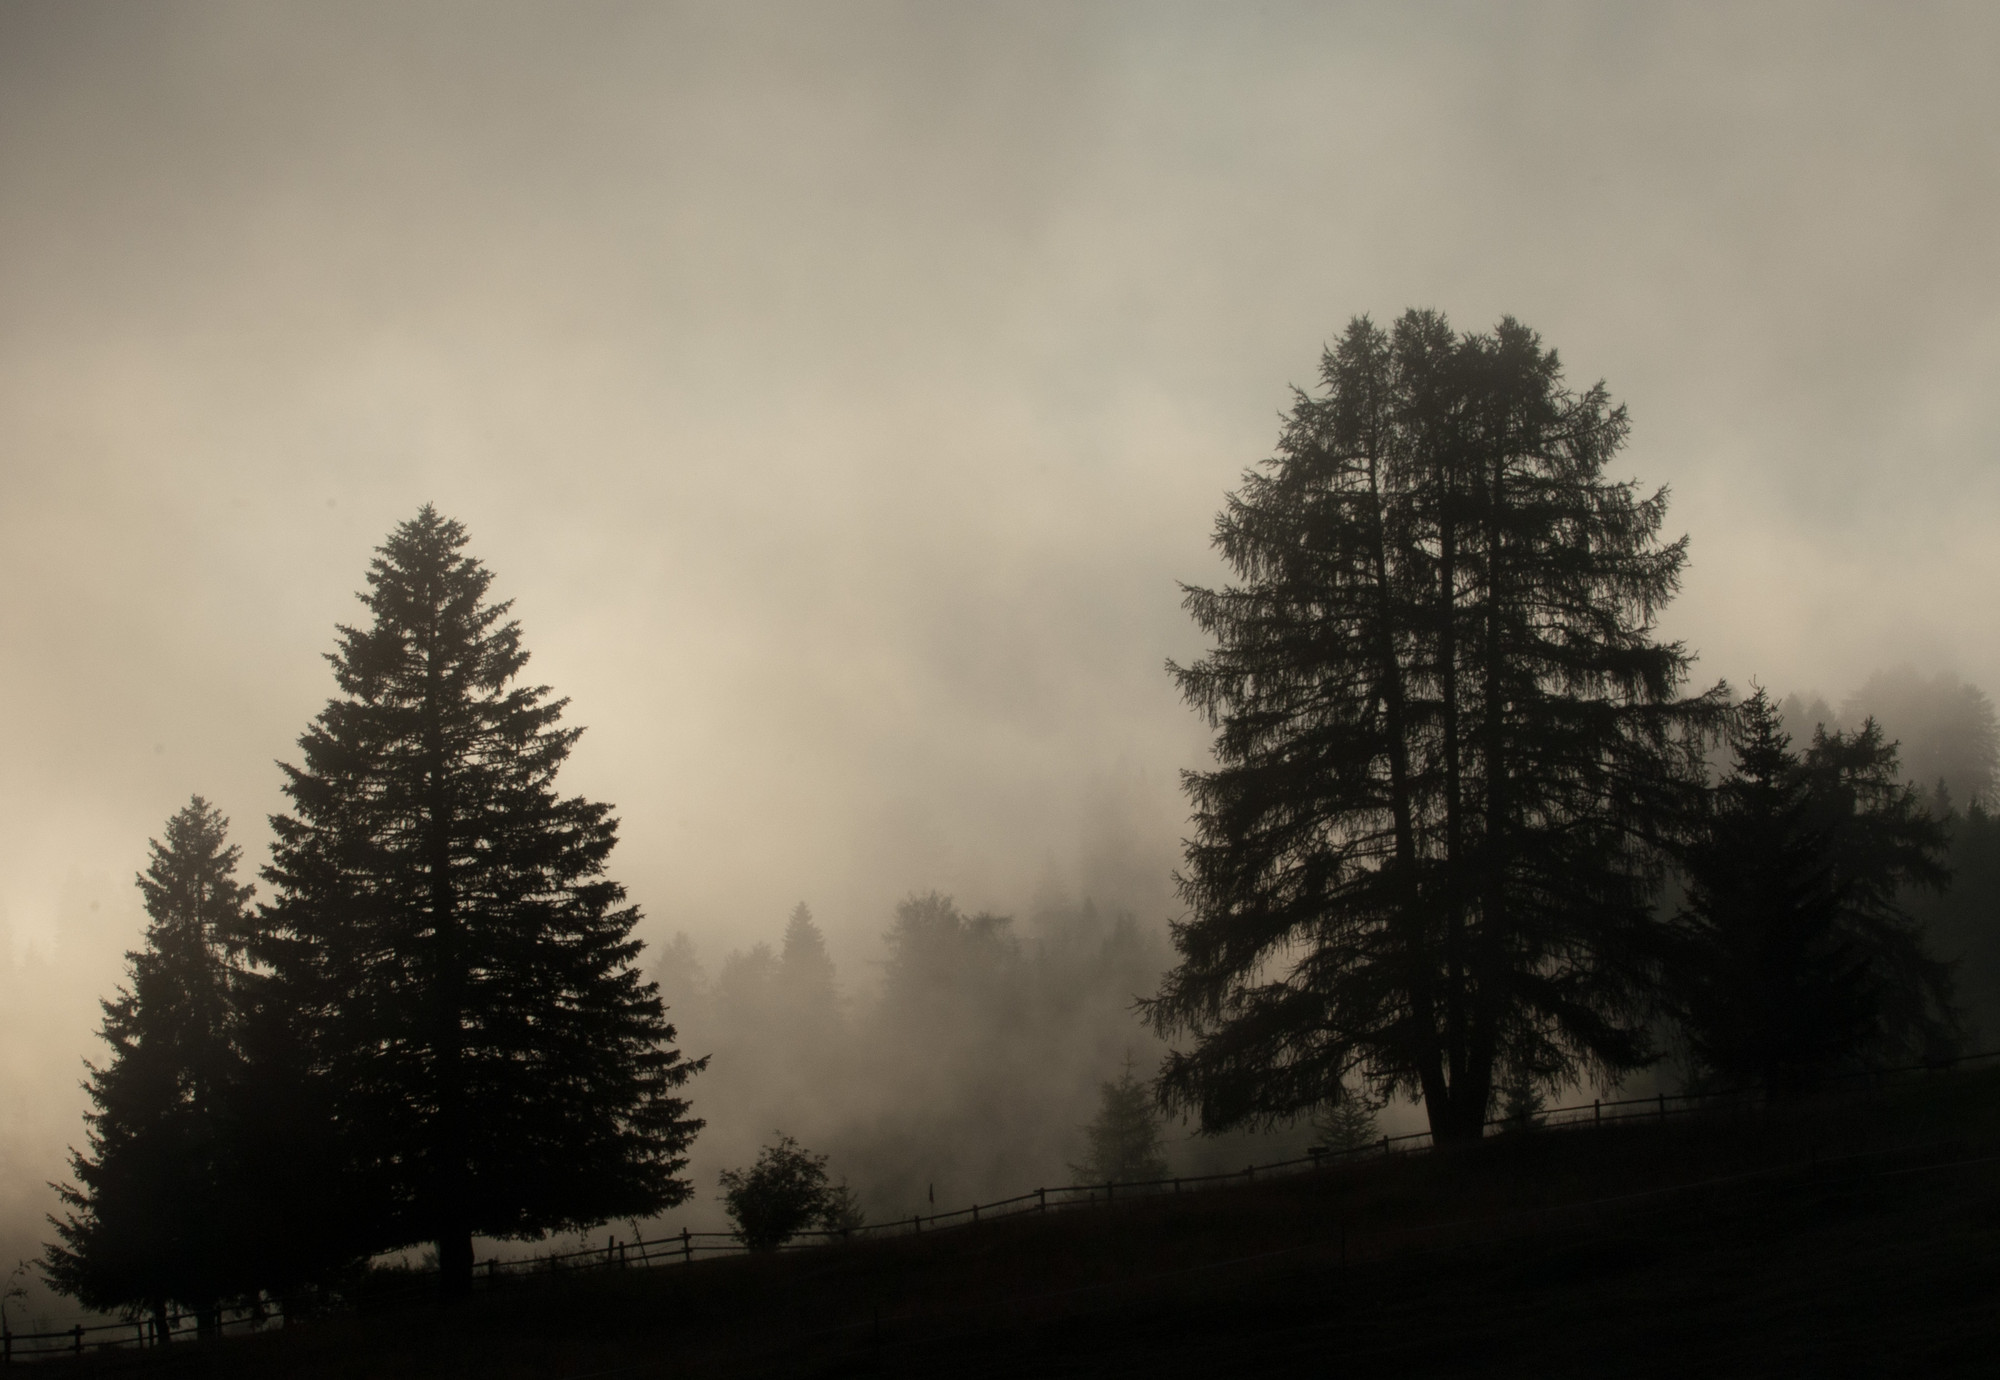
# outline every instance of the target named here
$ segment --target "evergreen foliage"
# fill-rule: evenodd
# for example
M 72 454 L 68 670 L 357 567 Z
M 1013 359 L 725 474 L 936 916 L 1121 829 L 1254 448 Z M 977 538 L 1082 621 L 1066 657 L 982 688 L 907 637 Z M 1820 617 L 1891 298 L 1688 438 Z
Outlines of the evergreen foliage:
M 1374 1108 L 1362 1097 L 1349 1092 L 1314 1111 L 1310 1122 L 1317 1144 L 1332 1152 L 1352 1152 L 1376 1143 L 1379 1138 Z
M 275 816 L 273 861 L 264 873 L 275 893 L 248 935 L 251 1074 L 277 1111 L 262 1122 L 266 1163 L 279 1166 L 261 1185 L 273 1231 L 261 1269 L 269 1276 L 309 1277 L 351 1257 L 433 1241 L 448 1292 L 469 1283 L 473 1234 L 517 1239 L 655 1213 L 686 1199 L 683 1151 L 699 1126 L 676 1091 L 700 1065 L 678 1054 L 656 990 L 636 972 L 635 910 L 604 868 L 617 836 L 609 805 L 558 795 L 554 778 L 582 730 L 559 726 L 565 702 L 517 679 L 528 658 L 506 604 L 486 601 L 492 575 L 464 552 L 465 530 L 427 506 L 378 548 L 362 599 L 370 624 L 342 628 L 331 661 L 339 691 L 300 739 L 303 765 L 283 767 L 293 813 Z M 311 1243 L 287 1256 L 284 1241 Z
M 1897 782 L 1897 751 L 1871 719 L 1852 735 L 1818 729 L 1803 757 L 1792 750 L 1778 711 L 1760 689 L 1740 709 L 1733 734 L 1735 768 L 1717 787 L 1702 827 L 1683 851 L 1688 900 L 1678 916 L 1679 942 L 1669 986 L 1700 1081 L 1728 1087 L 1756 1087 L 1777 1098 L 1809 1092 L 1834 1070 L 1872 1058 L 1895 1060 L 1947 1052 L 1956 1042 L 1949 967 L 1927 955 L 1920 924 L 1903 906 L 1910 889 L 1943 890 L 1946 830 L 1922 805 L 1914 788 Z
M 1179 883 L 1192 916 L 1174 930 L 1181 961 L 1147 1010 L 1161 1033 L 1195 1040 L 1169 1057 L 1161 1083 L 1168 1104 L 1197 1110 L 1207 1130 L 1279 1121 L 1324 1102 L 1356 1071 L 1378 1099 L 1403 1090 L 1422 1097 L 1440 1142 L 1481 1136 L 1496 1085 L 1523 1080 L 1551 1087 L 1589 1070 L 1617 1073 L 1650 1059 L 1644 1015 L 1655 981 L 1657 844 L 1700 793 L 1702 735 L 1720 720 L 1721 695 L 1682 698 L 1688 653 L 1653 636 L 1654 617 L 1677 588 L 1686 543 L 1658 541 L 1667 498 L 1603 476 L 1629 427 L 1602 387 L 1568 391 L 1556 355 L 1511 318 L 1490 334 L 1455 337 L 1441 315 L 1411 311 L 1388 333 L 1359 318 L 1322 362 L 1323 395 L 1298 395 L 1273 460 L 1247 475 L 1217 520 L 1215 541 L 1240 583 L 1186 590 L 1185 606 L 1216 646 L 1192 666 L 1169 666 L 1185 697 L 1216 726 L 1216 770 L 1185 773 L 1197 826 Z
M 1101 1084 L 1099 1113 L 1085 1130 L 1087 1147 L 1084 1159 L 1069 1166 L 1083 1183 L 1128 1183 L 1156 1181 L 1168 1176 L 1164 1142 L 1151 1091 L 1135 1078 L 1132 1061 L 1128 1058 L 1120 1080 Z
M 935 891 L 908 897 L 898 905 L 892 927 L 885 936 L 888 953 L 885 976 L 888 1001 L 908 1008 L 961 1006 L 964 1002 L 1002 999 L 1006 988 L 1019 979 L 1021 946 L 1013 934 L 1011 917 L 982 913 L 966 917 L 949 897 Z
M 1948 838 L 1947 864 L 1952 877 L 1950 888 L 1939 895 L 1913 898 L 1913 909 L 1925 923 L 1930 947 L 1953 963 L 1955 986 L 1978 1048 L 1989 1049 L 2000 1043 L 2000 818 L 1975 799 L 1964 809 L 1943 815 Z
M 802 1232 L 815 1228 L 834 1231 L 861 1225 L 861 1215 L 846 1185 L 831 1185 L 826 1171 L 827 1157 L 804 1150 L 792 1137 L 779 1133 L 776 1140 L 762 1149 L 755 1164 L 747 1170 L 724 1170 L 720 1176 L 726 1210 L 742 1243 L 752 1251 L 775 1251 Z
M 1851 727 L 1873 718 L 1896 742 L 1901 775 L 1927 795 L 1942 787 L 1954 803 L 1991 806 L 2000 764 L 2000 724 L 1991 701 L 1980 689 L 1947 672 L 1927 678 L 1906 665 L 1874 673 L 1843 705 L 1842 723 Z M 1809 735 L 1798 734 L 1794 741 L 1809 741 Z
M 165 1316 L 170 1304 L 194 1311 L 208 1328 L 220 1301 L 239 1291 L 228 1111 L 237 1071 L 228 944 L 240 927 L 252 888 L 234 879 L 241 850 L 227 843 L 227 819 L 197 795 L 166 823 L 165 842 L 149 841 L 150 861 L 137 880 L 149 919 L 143 949 L 127 955 L 131 983 L 104 1004 L 103 1037 L 112 1050 L 108 1063 L 89 1068 L 88 1150 L 71 1152 L 74 1183 L 59 1188 L 66 1215 L 51 1219 L 60 1241 L 47 1247 L 43 1268 L 52 1285 L 90 1308 Z
M 832 990 L 806 922 L 776 915 L 764 945 L 745 943 L 721 965 L 721 977 L 705 986 L 693 980 L 700 966 L 692 943 L 651 953 L 653 976 L 689 995 L 676 1017 L 713 1057 L 703 1081 L 703 1109 L 717 1135 L 779 1125 L 846 1167 L 858 1200 L 874 1215 L 908 1213 L 911 1188 L 935 1184 L 939 1202 L 999 1198 L 1048 1176 L 1080 1153 L 1079 1132 L 1099 1111 L 1099 1081 L 1135 1043 L 1142 1077 L 1152 1043 L 1132 1026 L 1131 1001 L 1166 967 L 1164 940 L 1125 914 L 1046 891 L 1021 919 L 965 913 L 947 896 L 926 893 L 906 898 L 882 926 L 891 960 L 878 993 L 825 1003 Z M 749 1165 L 760 1141 L 747 1138 L 711 1148 L 723 1164 Z
M 1503 1131 L 1516 1134 L 1541 1128 L 1547 1101 L 1539 1088 L 1528 1082 L 1515 1082 L 1504 1088 L 1501 1115 Z
M 785 1002 L 795 1019 L 803 1024 L 830 1027 L 839 1013 L 834 981 L 834 969 L 824 938 L 807 905 L 801 901 L 789 915 L 779 957 L 779 980 Z

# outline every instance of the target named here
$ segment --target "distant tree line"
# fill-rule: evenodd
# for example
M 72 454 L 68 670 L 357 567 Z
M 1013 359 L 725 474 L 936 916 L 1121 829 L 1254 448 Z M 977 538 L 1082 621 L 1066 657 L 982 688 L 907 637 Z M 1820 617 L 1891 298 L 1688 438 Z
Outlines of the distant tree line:
M 1322 359 L 1321 392 L 1297 394 L 1272 461 L 1248 473 L 1217 519 L 1214 539 L 1237 583 L 1186 590 L 1186 607 L 1214 643 L 1204 658 L 1169 670 L 1216 729 L 1213 768 L 1185 774 L 1195 819 L 1179 884 L 1189 914 L 1172 932 L 1180 961 L 1145 1011 L 1157 1031 L 1184 1043 L 1167 1058 L 1158 1093 L 1214 1131 L 1415 1096 L 1440 1142 L 1478 1138 L 1497 1108 L 1530 1115 L 1542 1096 L 1587 1077 L 1608 1083 L 1677 1052 L 1693 1082 L 1791 1096 L 1868 1061 L 1943 1057 L 1963 1046 L 1951 964 L 1935 955 L 1944 929 L 1991 949 L 2000 930 L 1992 820 L 1975 794 L 1962 815 L 1903 778 L 1895 746 L 1871 718 L 1793 743 L 1767 695 L 1685 690 L 1690 654 L 1654 631 L 1686 565 L 1686 540 L 1661 540 L 1667 496 L 1606 475 L 1629 430 L 1601 384 L 1572 392 L 1555 353 L 1516 321 L 1461 336 L 1436 312 L 1410 311 L 1389 332 L 1358 318 Z M 1992 710 L 1974 690 L 1946 714 L 1966 747 L 1944 766 L 1990 788 L 1995 757 Z M 1954 862 L 1980 886 L 1948 890 Z
M 652 969 L 684 1029 L 698 1032 L 710 1061 L 703 1080 L 705 1158 L 736 1167 L 749 1162 L 775 1127 L 830 1158 L 868 1211 L 880 1220 L 928 1210 L 931 1203 L 1006 1196 L 1028 1185 L 1057 1183 L 1088 1148 L 1106 1077 L 1132 1055 L 1142 1098 L 1161 1047 L 1133 1018 L 1133 1000 L 1156 985 L 1170 958 L 1162 933 L 1125 913 L 1044 891 L 1020 918 L 966 909 L 940 892 L 918 892 L 896 904 L 882 935 L 884 959 L 860 993 L 842 987 L 811 911 L 800 905 L 769 941 L 748 944 L 707 965 L 685 934 L 662 946 Z M 1186 1149 L 1199 1162 L 1209 1147 Z
M 144 948 L 130 956 L 131 984 L 104 1005 L 109 1062 L 89 1070 L 90 1126 L 44 1266 L 52 1284 L 91 1307 L 163 1314 L 173 1302 L 213 1324 L 222 1305 L 276 1295 L 305 1303 L 376 1254 L 429 1242 L 447 1295 L 469 1286 L 475 1237 L 522 1238 L 657 1212 L 686 1198 L 685 1149 L 699 1127 L 678 1091 L 701 1065 L 678 1054 L 656 987 L 640 978 L 634 909 L 604 870 L 617 836 L 609 806 L 559 794 L 554 779 L 581 730 L 560 726 L 564 702 L 518 679 L 528 655 L 459 526 L 427 507 L 389 536 L 368 573 L 366 626 L 342 627 L 331 661 L 339 691 L 301 737 L 302 764 L 284 766 L 291 812 L 274 817 L 269 901 L 253 906 L 222 816 L 199 796 L 171 819 L 140 882 L 150 920 Z

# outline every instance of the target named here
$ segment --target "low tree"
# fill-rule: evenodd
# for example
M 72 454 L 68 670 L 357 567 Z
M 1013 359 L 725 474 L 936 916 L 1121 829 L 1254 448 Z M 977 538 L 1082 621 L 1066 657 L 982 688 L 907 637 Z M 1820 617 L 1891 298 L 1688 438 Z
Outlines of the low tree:
M 829 1187 L 820 1220 L 823 1230 L 844 1236 L 866 1225 L 866 1215 L 860 1204 L 859 1194 L 844 1180 Z
M 1310 1124 L 1318 1145 L 1328 1151 L 1340 1153 L 1356 1151 L 1378 1141 L 1376 1110 L 1365 1098 L 1349 1089 L 1342 1096 L 1316 1110 L 1311 1117 Z
M 1099 1113 L 1085 1129 L 1087 1151 L 1082 1160 L 1068 1166 L 1084 1183 L 1119 1183 L 1148 1182 L 1165 1178 L 1169 1172 L 1161 1127 L 1151 1090 L 1134 1076 L 1133 1061 L 1128 1057 L 1120 1079 L 1101 1083 Z
M 753 1252 L 775 1251 L 803 1232 L 815 1228 L 837 1231 L 860 1225 L 861 1216 L 851 1193 L 843 1185 L 832 1185 L 826 1172 L 827 1156 L 806 1151 L 791 1137 L 778 1132 L 776 1140 L 762 1149 L 756 1162 L 748 1170 L 726 1170 L 721 1173 L 722 1199 L 739 1239 Z
M 163 1328 L 170 1304 L 194 1311 L 204 1331 L 214 1328 L 218 1303 L 241 1288 L 227 1114 L 239 1066 L 232 1020 L 232 968 L 227 946 L 239 930 L 252 888 L 234 878 L 241 850 L 227 842 L 227 819 L 197 795 L 167 822 L 164 842 L 151 840 L 149 866 L 136 878 L 149 919 L 143 949 L 127 955 L 130 983 L 104 1004 L 102 1035 L 112 1051 L 107 1064 L 89 1067 L 88 1149 L 70 1155 L 74 1181 L 57 1189 L 68 1211 L 52 1221 L 60 1241 L 47 1247 L 43 1268 L 52 1286 L 94 1309 L 149 1313 Z
M 1871 719 L 1852 735 L 1818 729 L 1803 756 L 1793 751 L 1776 709 L 1761 689 L 1740 707 L 1732 737 L 1735 767 L 1717 786 L 1706 818 L 1682 853 L 1688 897 L 1679 914 L 1669 989 L 1699 1081 L 1722 1086 L 1759 1088 L 1774 1099 L 1810 1091 L 1837 1069 L 1869 1057 L 1915 1057 L 1949 1048 L 1956 1040 L 1949 967 L 1926 953 L 1920 924 L 1903 906 L 1912 889 L 1941 890 L 1949 878 L 1941 862 L 1947 836 L 1911 787 L 1897 781 L 1897 751 Z
M 1503 1090 L 1501 1118 L 1502 1131 L 1516 1134 L 1538 1129 L 1544 1124 L 1543 1117 L 1546 1107 L 1546 1100 L 1540 1089 L 1530 1082 L 1515 1081 Z

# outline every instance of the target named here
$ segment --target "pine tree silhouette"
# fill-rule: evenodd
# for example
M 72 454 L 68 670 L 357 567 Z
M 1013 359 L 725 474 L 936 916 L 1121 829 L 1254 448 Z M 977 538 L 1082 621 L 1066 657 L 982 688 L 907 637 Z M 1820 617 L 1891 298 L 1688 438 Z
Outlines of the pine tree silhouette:
M 1776 709 L 1761 688 L 1738 710 L 1734 769 L 1717 787 L 1707 819 L 1683 852 L 1689 897 L 1677 919 L 1679 943 L 1670 966 L 1670 988 L 1700 1081 L 1730 1087 L 1753 1087 L 1779 1098 L 1811 1091 L 1836 1069 L 1873 1053 L 1916 1056 L 1953 1039 L 1949 970 L 1924 952 L 1919 928 L 1901 904 L 1910 888 L 1941 888 L 1944 830 L 1922 808 L 1913 789 L 1896 783 L 1895 752 L 1871 722 L 1853 736 L 1819 730 L 1803 756 L 1793 751 Z
M 1193 1042 L 1169 1056 L 1162 1090 L 1213 1130 L 1285 1120 L 1324 1102 L 1357 1073 L 1376 1096 L 1418 1095 L 1440 1142 L 1481 1137 L 1496 1089 L 1522 1077 L 1553 1085 L 1587 1070 L 1626 1070 L 1647 1061 L 1660 839 L 1700 796 L 1702 736 L 1721 722 L 1721 692 L 1683 698 L 1688 652 L 1654 636 L 1654 621 L 1680 581 L 1685 541 L 1659 541 L 1667 497 L 1604 476 L 1629 427 L 1602 386 L 1570 391 L 1555 352 L 1511 318 L 1488 334 L 1456 336 L 1439 313 L 1409 311 L 1386 333 L 1361 317 L 1322 359 L 1323 394 L 1298 394 L 1275 457 L 1228 498 L 1213 539 L 1239 583 L 1186 590 L 1185 607 L 1216 645 L 1195 664 L 1169 667 L 1185 698 L 1215 726 L 1216 769 L 1185 773 L 1196 825 L 1179 882 L 1191 916 L 1173 932 L 1181 960 L 1147 1010 L 1157 1031 Z
M 1167 1177 L 1168 1169 L 1161 1126 L 1150 1089 L 1136 1079 L 1132 1059 L 1128 1056 L 1120 1079 L 1101 1084 L 1099 1113 L 1085 1130 L 1087 1146 L 1083 1159 L 1068 1166 L 1083 1183 L 1121 1183 L 1154 1181 Z
M 103 1003 L 103 1037 L 112 1050 L 109 1062 L 89 1070 L 88 1150 L 71 1154 L 75 1182 L 59 1190 L 68 1211 L 52 1221 L 60 1240 L 46 1248 L 45 1272 L 53 1286 L 91 1308 L 145 1310 L 163 1327 L 170 1303 L 195 1311 L 204 1330 L 213 1329 L 218 1303 L 241 1288 L 229 1156 L 228 1109 L 237 1071 L 228 944 L 238 935 L 252 888 L 234 879 L 241 850 L 227 843 L 227 819 L 198 795 L 166 823 L 165 842 L 151 841 L 149 866 L 137 879 L 149 919 L 143 950 L 127 954 L 131 984 Z
M 604 869 L 617 836 L 610 806 L 556 793 L 555 776 L 582 730 L 559 726 L 565 702 L 517 679 L 528 658 L 506 603 L 487 603 L 491 574 L 464 553 L 466 531 L 427 506 L 380 547 L 361 599 L 373 618 L 367 627 L 342 627 L 332 662 L 339 691 L 300 739 L 304 765 L 284 767 L 293 813 L 273 817 L 272 903 L 261 911 L 249 946 L 260 1074 L 291 1089 L 305 1112 L 303 1134 L 331 1149 L 302 1148 L 335 1180 L 302 1205 L 298 1182 L 279 1193 L 334 1258 L 433 1241 L 447 1292 L 469 1284 L 473 1234 L 518 1238 L 654 1214 L 686 1198 L 683 1151 L 700 1125 L 676 1091 L 701 1064 L 678 1054 L 656 990 L 637 973 L 636 910 Z M 329 1223 L 323 1204 L 337 1203 L 345 1222 Z

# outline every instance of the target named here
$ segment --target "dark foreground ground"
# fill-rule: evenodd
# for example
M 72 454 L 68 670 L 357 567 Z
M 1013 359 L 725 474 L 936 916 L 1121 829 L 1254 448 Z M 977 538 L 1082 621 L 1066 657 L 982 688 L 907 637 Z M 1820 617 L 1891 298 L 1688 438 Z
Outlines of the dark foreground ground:
M 301 1325 L 282 1333 L 36 1366 L 33 1371 L 229 1377 L 728 1377 L 901 1376 L 2000 1375 L 2000 1072 L 1943 1074 L 1794 1109 L 1501 1138 L 1461 1153 L 1370 1162 L 1271 1182 L 774 1258 L 717 1260 L 690 1267 L 521 1280 L 449 1312 L 419 1305 Z

